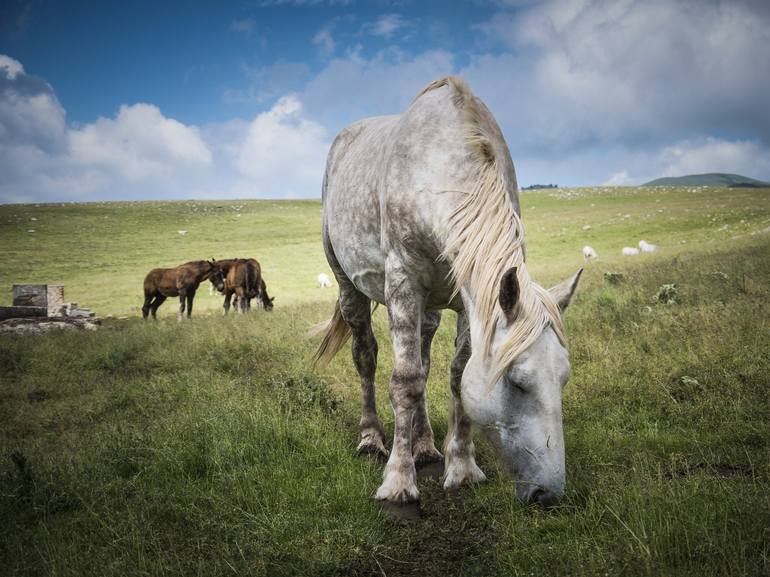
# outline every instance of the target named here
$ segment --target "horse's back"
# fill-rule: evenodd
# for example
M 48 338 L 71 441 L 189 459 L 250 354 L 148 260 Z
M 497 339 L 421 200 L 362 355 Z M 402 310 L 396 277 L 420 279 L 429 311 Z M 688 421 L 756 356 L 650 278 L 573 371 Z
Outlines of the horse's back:
M 256 259 L 237 259 L 229 268 L 226 279 L 226 284 L 229 290 L 234 291 L 241 288 L 249 298 L 253 298 L 258 291 L 261 267 Z
M 407 263 L 422 284 L 440 300 L 448 295 L 447 266 L 441 259 L 441 239 L 445 237 L 450 214 L 462 196 L 473 188 L 478 172 L 478 154 L 468 143 L 468 119 L 462 98 L 477 100 L 470 92 L 457 94 L 464 86 L 449 82 L 420 94 L 402 115 L 362 120 L 344 129 L 336 139 L 329 153 L 324 188 L 324 241 L 334 258 L 329 259 L 336 275 L 335 263 L 362 293 L 380 302 L 384 302 L 385 260 L 390 253 Z M 481 121 L 493 123 L 493 131 L 507 154 L 507 149 L 491 114 L 480 104 Z

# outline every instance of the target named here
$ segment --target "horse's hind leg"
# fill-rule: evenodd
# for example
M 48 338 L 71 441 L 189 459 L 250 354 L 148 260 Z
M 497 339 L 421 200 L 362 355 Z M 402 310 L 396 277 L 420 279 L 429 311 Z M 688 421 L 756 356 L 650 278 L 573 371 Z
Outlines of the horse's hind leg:
M 157 320 L 156 313 L 157 310 L 160 306 L 167 298 L 166 296 L 161 294 L 157 294 L 154 300 L 151 305 L 151 313 L 154 320 Z
M 142 307 L 142 315 L 144 320 L 147 320 L 151 310 L 151 304 L 153 300 L 154 296 L 153 294 L 145 294 L 144 303 Z
M 245 314 L 246 310 L 246 301 L 245 303 L 246 298 L 245 293 L 242 288 L 236 288 L 236 311 L 240 314 Z
M 360 422 L 360 442 L 356 450 L 361 453 L 370 453 L 387 457 L 389 453 L 384 444 L 384 429 L 377 413 L 375 395 L 375 376 L 377 363 L 378 345 L 371 328 L 371 300 L 356 289 L 339 264 L 337 260 L 325 229 L 323 235 L 324 249 L 329 263 L 338 283 L 340 310 L 343 319 L 350 328 L 352 336 L 352 354 L 354 363 L 361 379 L 362 395 L 362 416 Z M 264 307 L 269 301 L 262 300 L 265 296 L 260 289 L 260 300 Z
M 339 300 L 342 317 L 352 330 L 352 355 L 354 363 L 361 379 L 362 395 L 362 416 L 360 422 L 360 442 L 356 450 L 361 453 L 377 454 L 387 458 L 389 453 L 384 444 L 384 429 L 377 413 L 375 395 L 375 376 L 377 363 L 378 345 L 371 328 L 371 300 L 354 287 L 347 278 L 338 279 L 340 290 Z
M 427 383 L 430 367 L 430 356 L 432 340 L 440 324 L 441 318 L 441 311 L 427 311 L 423 317 L 421 325 L 421 355 L 422 365 L 421 369 L 422 391 L 422 396 L 417 406 L 413 420 L 413 428 L 412 449 L 414 460 L 417 465 L 426 463 L 442 461 L 443 457 L 434 445 L 434 437 L 427 411 Z
M 464 411 L 461 398 L 461 381 L 463 372 L 471 353 L 471 347 L 466 314 L 458 313 L 457 325 L 456 352 L 451 368 L 450 382 L 453 399 L 452 409 L 450 413 L 447 436 L 444 447 L 445 457 L 444 489 L 454 489 L 465 483 L 472 483 L 484 481 L 486 477 L 475 462 L 475 449 L 472 438 L 471 421 Z

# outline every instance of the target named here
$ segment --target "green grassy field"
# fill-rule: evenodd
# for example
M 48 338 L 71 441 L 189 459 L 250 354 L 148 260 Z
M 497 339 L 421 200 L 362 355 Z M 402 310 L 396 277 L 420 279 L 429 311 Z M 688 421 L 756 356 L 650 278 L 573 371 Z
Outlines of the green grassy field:
M 558 281 L 582 265 L 582 245 L 593 245 L 601 258 L 589 265 L 567 318 L 573 376 L 563 395 L 568 489 L 563 504 L 550 512 L 520 505 L 488 446 L 480 442 L 478 460 L 489 482 L 446 496 L 438 478 L 420 478 L 420 517 L 410 522 L 393 518 L 371 498 L 380 481 L 382 463 L 355 455 L 360 388 L 347 346 L 325 371 L 315 374 L 307 363 L 316 343 L 302 338 L 308 326 L 329 316 L 336 291 L 317 289 L 314 276 L 328 270 L 319 244 L 320 203 L 263 201 L 0 206 L 0 305 L 9 302 L 13 282 L 64 283 L 67 298 L 111 317 L 97 333 L 54 333 L 39 337 L 0 337 L 0 575 L 51 575 L 770 575 L 770 210 L 770 189 L 623 188 L 540 191 L 521 195 L 530 269 L 544 285 Z M 262 262 L 276 311 L 221 318 L 221 299 L 201 290 L 192 322 L 177 323 L 171 299 L 160 310 L 157 324 L 139 319 L 142 277 L 151 268 L 211 257 L 255 256 Z M 432 424 L 440 441 L 446 430 L 449 364 L 453 353 L 453 313 L 447 313 L 435 341 L 429 392 Z M 388 431 L 393 432 L 386 387 L 392 362 L 385 314 L 375 313 L 375 332 L 379 340 L 378 403 Z M 619 250 L 643 239 L 661 246 L 657 253 L 624 259 Z M 676 283 L 676 302 L 665 304 L 653 300 L 661 284 Z M 604 280 L 608 270 L 624 274 L 617 285 Z

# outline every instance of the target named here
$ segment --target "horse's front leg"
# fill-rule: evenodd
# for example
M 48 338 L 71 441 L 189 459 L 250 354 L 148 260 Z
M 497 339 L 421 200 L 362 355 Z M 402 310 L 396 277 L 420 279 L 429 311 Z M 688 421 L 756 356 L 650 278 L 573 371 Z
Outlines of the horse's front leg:
M 182 321 L 185 309 L 186 294 L 182 292 L 180 292 L 179 297 L 180 301 L 178 315 L 178 321 Z
M 407 274 L 402 269 L 391 268 L 387 272 L 385 298 L 387 304 L 394 355 L 394 366 L 389 388 L 389 394 L 395 417 L 393 446 L 384 471 L 383 482 L 376 492 L 376 499 L 399 503 L 415 501 L 420 497 L 416 482 L 416 471 L 412 451 L 412 425 L 414 416 L 422 398 L 424 388 L 421 363 L 421 338 L 420 331 L 422 302 L 419 294 L 410 287 Z
M 232 294 L 234 294 L 228 290 L 225 291 L 225 296 L 223 305 L 224 313 L 223 311 L 223 316 L 227 316 L 228 313 L 231 305 Z
M 187 319 L 191 318 L 191 316 L 193 305 L 193 300 L 195 295 L 194 291 L 187 294 Z
M 434 436 L 427 412 L 427 383 L 430 367 L 430 357 L 432 340 L 440 324 L 441 318 L 441 311 L 429 311 L 424 314 L 421 325 L 421 376 L 423 393 L 415 412 L 413 423 L 413 441 L 412 448 L 414 460 L 417 465 L 428 463 L 442 461 L 444 456 L 435 448 Z
M 457 319 L 456 353 L 451 367 L 450 380 L 453 404 L 449 419 L 447 436 L 444 448 L 445 453 L 444 482 L 444 488 L 449 490 L 457 488 L 462 485 L 484 481 L 487 478 L 475 462 L 475 449 L 472 437 L 472 429 L 470 419 L 463 409 L 461 394 L 461 385 L 462 375 L 471 353 L 471 346 L 466 313 L 460 312 Z

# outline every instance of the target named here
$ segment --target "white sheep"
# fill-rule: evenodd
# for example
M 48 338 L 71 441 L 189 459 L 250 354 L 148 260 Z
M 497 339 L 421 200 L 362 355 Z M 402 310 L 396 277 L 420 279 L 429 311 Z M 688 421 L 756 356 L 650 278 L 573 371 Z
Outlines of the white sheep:
M 639 244 L 640 251 L 645 253 L 652 252 L 653 252 L 657 250 L 657 245 L 647 243 L 646 241 L 640 239 Z
M 324 273 L 320 273 L 317 278 L 317 283 L 320 288 L 331 287 L 332 285 L 330 277 L 326 274 Z
M 584 261 L 587 261 L 591 259 L 595 259 L 599 258 L 595 250 L 591 247 L 587 245 L 585 246 L 584 246 L 582 250 L 583 250 Z
M 631 256 L 640 254 L 640 250 L 639 248 L 631 247 L 624 247 L 622 250 L 622 255 L 625 256 Z

